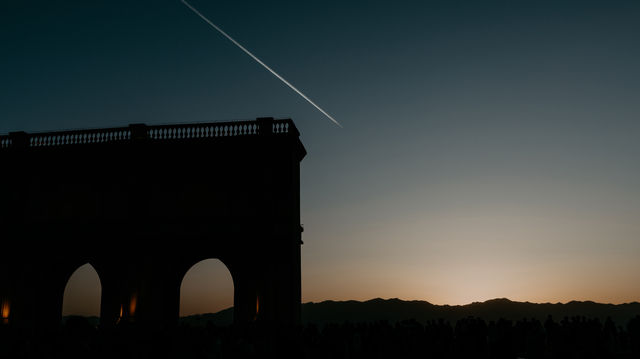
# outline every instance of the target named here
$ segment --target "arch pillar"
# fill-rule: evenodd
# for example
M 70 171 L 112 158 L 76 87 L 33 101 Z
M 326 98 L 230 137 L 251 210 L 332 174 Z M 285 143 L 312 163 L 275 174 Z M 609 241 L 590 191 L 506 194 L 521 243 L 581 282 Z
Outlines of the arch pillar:
M 131 258 L 122 263 L 120 267 L 111 266 L 104 275 L 101 303 L 101 325 L 111 327 L 126 323 L 147 327 L 162 328 L 177 325 L 179 313 L 179 283 L 173 269 L 162 257 L 140 256 L 135 259 Z

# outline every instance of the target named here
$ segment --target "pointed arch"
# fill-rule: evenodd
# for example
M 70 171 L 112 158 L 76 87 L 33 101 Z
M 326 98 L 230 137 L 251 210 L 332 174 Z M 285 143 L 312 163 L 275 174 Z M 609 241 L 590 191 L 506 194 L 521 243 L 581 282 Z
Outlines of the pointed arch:
M 182 279 L 180 286 L 180 307 L 179 311 L 181 317 L 197 314 L 214 313 L 233 307 L 234 301 L 234 281 L 231 272 L 225 263 L 218 259 L 214 258 L 208 258 L 200 261 L 191 266 Z
M 77 268 L 68 279 L 65 286 L 63 298 L 62 316 L 77 315 L 91 317 L 100 317 L 100 312 L 102 285 L 100 277 L 97 271 L 89 262 Z

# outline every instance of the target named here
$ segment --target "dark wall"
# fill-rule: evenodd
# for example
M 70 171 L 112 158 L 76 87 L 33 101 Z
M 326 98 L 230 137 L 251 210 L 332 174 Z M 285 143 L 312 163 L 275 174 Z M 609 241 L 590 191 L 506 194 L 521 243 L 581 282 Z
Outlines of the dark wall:
M 0 212 L 2 255 L 0 282 L 0 298 L 10 303 L 12 323 L 25 327 L 54 326 L 60 322 L 63 291 L 68 278 L 80 265 L 89 262 L 96 268 L 102 284 L 101 325 L 113 325 L 124 320 L 153 325 L 175 325 L 179 312 L 179 293 L 182 277 L 192 265 L 205 258 L 219 258 L 228 266 L 234 281 L 234 316 L 237 322 L 258 320 L 289 325 L 299 323 L 300 291 L 299 164 L 306 153 L 296 131 L 289 133 L 265 133 L 246 136 L 158 140 L 144 137 L 112 142 L 39 147 L 27 146 L 0 149 L 0 164 L 4 171 L 0 179 L 0 198 L 4 198 Z M 258 301 L 260 312 L 255 314 Z

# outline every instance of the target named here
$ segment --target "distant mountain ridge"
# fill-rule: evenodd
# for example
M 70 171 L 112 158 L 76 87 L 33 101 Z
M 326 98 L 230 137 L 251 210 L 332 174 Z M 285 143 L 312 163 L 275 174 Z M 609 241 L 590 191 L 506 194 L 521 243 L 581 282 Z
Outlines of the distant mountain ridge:
M 302 304 L 302 324 L 314 323 L 319 324 L 348 322 L 367 322 L 383 320 L 393 322 L 409 319 L 414 319 L 420 322 L 442 319 L 453 322 L 459 319 L 471 316 L 479 317 L 487 321 L 496 320 L 500 318 L 515 320 L 535 318 L 542 321 L 546 320 L 547 316 L 551 315 L 555 321 L 559 321 L 566 317 L 581 316 L 603 320 L 609 317 L 619 325 L 625 325 L 628 320 L 635 316 L 640 314 L 640 303 L 636 302 L 615 305 L 598 303 L 590 301 L 573 301 L 566 303 L 541 303 L 517 302 L 504 298 L 500 298 L 463 305 L 435 305 L 425 301 L 406 301 L 394 298 L 390 299 L 377 298 L 366 301 L 335 301 L 329 300 L 317 303 L 311 302 Z M 227 325 L 232 323 L 233 308 L 229 308 L 216 313 L 195 315 L 181 318 L 181 322 L 193 325 L 203 325 L 210 321 L 217 325 Z

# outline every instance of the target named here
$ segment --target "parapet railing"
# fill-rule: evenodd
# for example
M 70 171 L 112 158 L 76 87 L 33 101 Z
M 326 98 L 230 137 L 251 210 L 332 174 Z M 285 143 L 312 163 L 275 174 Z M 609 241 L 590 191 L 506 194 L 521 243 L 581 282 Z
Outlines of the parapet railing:
M 258 118 L 254 121 L 242 121 L 184 124 L 147 126 L 143 124 L 134 124 L 124 127 L 89 130 L 81 130 L 40 133 L 13 132 L 8 135 L 0 135 L 0 148 L 25 147 L 40 147 L 123 142 L 133 140 L 147 139 L 157 141 L 187 139 L 198 139 L 266 135 L 290 135 L 299 136 L 299 132 L 291 119 Z

